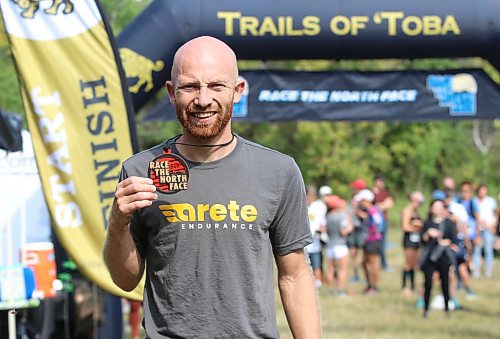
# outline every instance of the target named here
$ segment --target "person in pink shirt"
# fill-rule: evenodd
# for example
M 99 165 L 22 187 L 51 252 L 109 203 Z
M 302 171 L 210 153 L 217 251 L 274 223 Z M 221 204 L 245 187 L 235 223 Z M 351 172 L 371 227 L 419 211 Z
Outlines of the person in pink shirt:
M 359 178 L 349 184 L 352 192 L 352 198 L 350 203 L 349 210 L 354 228 L 347 238 L 347 243 L 349 250 L 350 261 L 353 271 L 352 282 L 359 282 L 360 280 L 358 272 L 361 265 L 358 259 L 358 252 L 361 253 L 364 246 L 365 234 L 365 229 L 360 214 L 364 213 L 358 208 L 358 204 L 354 198 L 359 192 L 367 187 L 366 183 L 363 179 Z
M 358 203 L 360 208 L 364 215 L 366 231 L 365 243 L 364 245 L 363 268 L 364 268 L 367 282 L 367 286 L 364 291 L 365 293 L 374 294 L 378 291 L 378 286 L 380 271 L 380 254 L 382 243 L 382 239 L 381 228 L 384 222 L 382 213 L 374 204 L 374 194 L 371 190 L 365 189 L 359 192 L 355 197 L 355 199 Z

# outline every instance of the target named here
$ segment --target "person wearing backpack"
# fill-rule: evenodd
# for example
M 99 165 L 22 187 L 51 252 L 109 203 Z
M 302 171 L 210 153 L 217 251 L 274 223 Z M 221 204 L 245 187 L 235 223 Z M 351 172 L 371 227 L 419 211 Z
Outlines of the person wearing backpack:
M 470 253 L 472 260 L 472 265 L 471 269 L 474 277 L 478 276 L 481 259 L 481 248 L 480 244 L 481 238 L 478 228 L 479 212 L 477 201 L 473 199 L 474 189 L 473 184 L 469 181 L 463 181 L 460 186 L 460 195 L 457 200 L 465 209 L 468 215 L 467 226 L 467 231 L 470 242 Z
M 455 224 L 447 216 L 447 212 L 445 204 L 442 200 L 433 200 L 431 204 L 428 218 L 425 222 L 421 232 L 422 248 L 419 265 L 425 276 L 424 307 L 423 317 L 428 318 L 429 303 L 434 272 L 439 272 L 440 280 L 445 303 L 445 311 L 448 316 L 450 295 L 449 277 L 450 267 L 454 261 L 454 255 L 453 251 L 457 248 L 458 242 Z
M 364 244 L 363 266 L 365 273 L 367 282 L 367 286 L 363 292 L 367 294 L 376 294 L 378 291 L 378 285 L 380 273 L 380 254 L 382 246 L 382 235 L 381 230 L 384 222 L 382 212 L 374 205 L 374 193 L 368 189 L 363 189 L 355 197 L 364 219 L 366 230 L 366 234 Z

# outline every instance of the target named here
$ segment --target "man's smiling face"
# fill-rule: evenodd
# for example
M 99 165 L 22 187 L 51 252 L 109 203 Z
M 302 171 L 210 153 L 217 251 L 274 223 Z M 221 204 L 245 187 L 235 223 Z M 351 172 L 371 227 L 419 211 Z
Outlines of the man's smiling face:
M 238 72 L 234 55 L 217 44 L 210 41 L 201 42 L 187 47 L 176 55 L 172 72 L 172 81 L 166 84 L 170 97 L 176 106 L 177 117 L 186 132 L 199 139 L 209 139 L 218 136 L 229 128 L 234 103 L 239 101 L 244 84 L 237 82 Z

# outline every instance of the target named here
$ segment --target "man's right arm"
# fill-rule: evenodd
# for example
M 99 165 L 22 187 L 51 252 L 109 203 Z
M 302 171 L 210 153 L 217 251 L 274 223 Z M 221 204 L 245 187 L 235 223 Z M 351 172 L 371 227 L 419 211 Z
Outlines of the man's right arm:
M 126 291 L 131 291 L 136 287 L 142 276 L 145 265 L 144 260 L 139 253 L 134 240 L 129 230 L 129 224 L 133 213 L 138 210 L 145 207 L 151 206 L 152 202 L 157 199 L 156 189 L 150 178 L 130 177 L 118 183 L 115 194 L 115 199 L 111 210 L 107 235 L 103 252 L 103 257 L 112 278 L 116 285 Z

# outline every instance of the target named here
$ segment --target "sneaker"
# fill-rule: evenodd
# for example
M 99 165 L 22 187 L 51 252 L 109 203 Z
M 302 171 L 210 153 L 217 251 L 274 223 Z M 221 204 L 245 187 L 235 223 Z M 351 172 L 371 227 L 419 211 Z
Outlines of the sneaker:
M 472 300 L 477 299 L 477 295 L 469 288 L 466 288 L 466 293 L 467 299 Z
M 340 290 L 337 292 L 337 296 L 341 298 L 343 298 L 347 297 L 347 295 L 345 291 Z
M 413 295 L 413 291 L 412 290 L 408 288 L 404 288 L 402 292 L 403 296 L 407 298 L 409 298 Z
M 377 288 L 373 287 L 367 287 L 363 292 L 364 294 L 369 295 L 373 295 L 377 294 L 378 290 Z
M 355 275 L 351 278 L 351 282 L 355 283 L 356 282 L 360 282 L 360 279 L 358 275 L 357 274 Z
M 423 298 L 418 298 L 416 305 L 417 308 L 419 309 L 423 309 L 425 305 L 424 300 Z
M 454 306 L 455 311 L 456 310 L 459 310 L 461 307 L 461 305 L 456 297 L 454 297 L 452 301 Z

